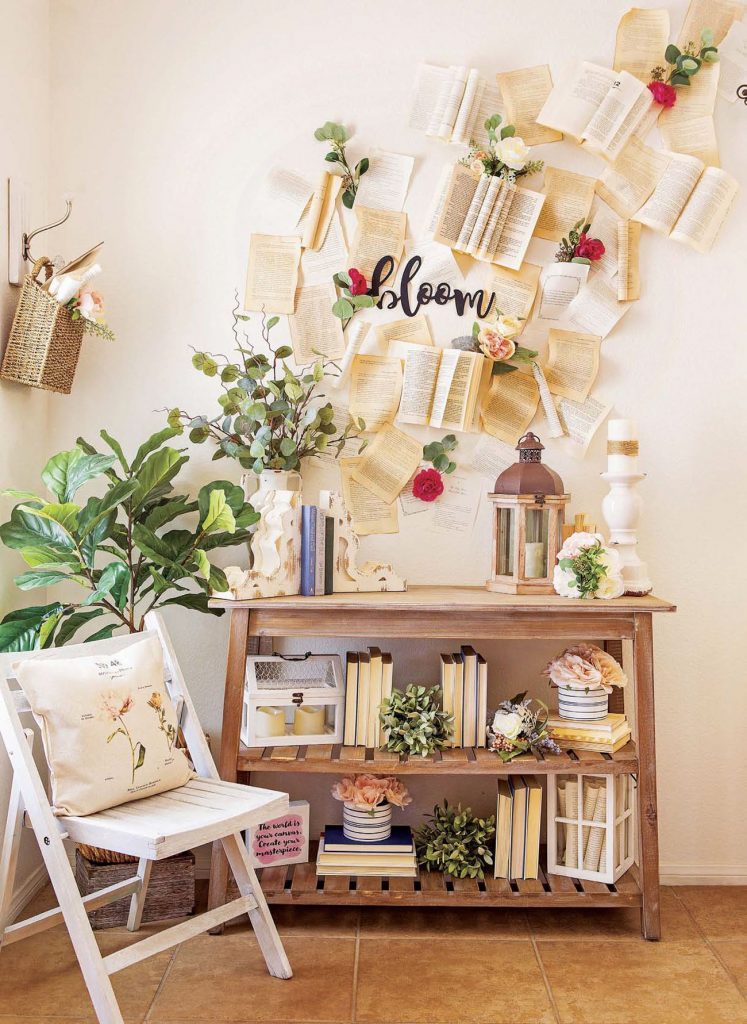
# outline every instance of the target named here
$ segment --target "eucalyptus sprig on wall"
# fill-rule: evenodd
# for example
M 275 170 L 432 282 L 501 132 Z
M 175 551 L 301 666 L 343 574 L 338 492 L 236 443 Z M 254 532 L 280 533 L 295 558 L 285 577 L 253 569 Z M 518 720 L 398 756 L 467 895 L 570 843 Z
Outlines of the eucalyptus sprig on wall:
M 19 500 L 8 521 L 0 526 L 0 541 L 18 551 L 28 568 L 14 579 L 23 592 L 71 583 L 60 600 L 11 612 L 0 623 L 0 651 L 20 651 L 63 645 L 96 620 L 95 630 L 84 637 L 87 641 L 109 637 L 118 629 L 141 631 L 145 614 L 153 608 L 174 605 L 215 614 L 208 606 L 209 593 L 229 589 L 223 571 L 209 561 L 212 550 L 245 542 L 259 517 L 245 500 L 242 488 L 228 481 L 216 481 L 201 487 L 196 500 L 173 492 L 173 482 L 188 459 L 183 450 L 165 444 L 179 432 L 169 427 L 148 438 L 128 461 L 120 444 L 104 430 L 100 435 L 113 454 L 102 454 L 81 438 L 73 449 L 53 455 L 42 471 L 42 480 L 52 498 L 11 489 L 2 493 Z M 95 485 L 97 493 L 80 502 L 75 499 L 83 485 Z M 196 515 L 197 525 L 185 526 Z
M 350 137 L 344 125 L 328 121 L 313 133 L 316 140 L 328 143 L 330 148 L 325 157 L 326 161 L 337 166 L 342 176 L 342 201 L 344 206 L 349 209 L 353 207 L 361 176 L 368 171 L 370 163 L 367 157 L 360 159 L 353 168 L 348 163 L 345 146 Z
M 233 312 L 233 327 L 238 358 L 232 362 L 227 356 L 200 351 L 193 356 L 192 365 L 207 377 L 216 378 L 223 389 L 217 400 L 221 411 L 212 417 L 203 414 L 193 415 L 179 408 L 170 409 L 168 416 L 169 425 L 179 432 L 188 428 L 190 440 L 198 445 L 211 440 L 217 447 L 212 459 L 233 458 L 244 468 L 259 474 L 265 469 L 298 470 L 303 459 L 317 457 L 331 448 L 338 456 L 349 437 L 357 437 L 365 428 L 364 420 L 350 421 L 341 429 L 336 425 L 333 405 L 319 402 L 324 397 L 319 388 L 327 371 L 337 372 L 336 364 L 321 355 L 305 372 L 295 373 L 286 361 L 294 352 L 288 344 L 273 346 L 270 336 L 280 317 L 262 317 L 261 335 L 264 351 L 250 343 L 246 334 L 242 345 L 237 324 L 250 320 L 236 306 Z

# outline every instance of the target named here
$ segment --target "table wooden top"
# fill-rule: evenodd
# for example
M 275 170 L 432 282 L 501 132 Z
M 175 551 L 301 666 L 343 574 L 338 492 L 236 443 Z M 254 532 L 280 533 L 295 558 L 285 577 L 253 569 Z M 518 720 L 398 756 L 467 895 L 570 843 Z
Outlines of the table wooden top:
M 211 599 L 209 606 L 228 610 L 243 608 L 261 610 L 319 611 L 402 612 L 435 612 L 473 610 L 484 610 L 499 613 L 586 613 L 618 615 L 640 612 L 674 612 L 676 605 L 654 596 L 626 596 L 611 600 L 585 600 L 564 598 L 557 595 L 510 595 L 494 593 L 481 587 L 411 586 L 404 592 L 342 593 L 311 597 L 297 595 L 249 600 Z

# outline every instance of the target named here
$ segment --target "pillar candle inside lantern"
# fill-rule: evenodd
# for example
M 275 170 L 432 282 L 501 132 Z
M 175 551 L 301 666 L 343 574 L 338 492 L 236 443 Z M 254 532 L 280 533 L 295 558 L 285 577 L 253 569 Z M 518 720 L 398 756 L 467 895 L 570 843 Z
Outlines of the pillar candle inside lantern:
M 320 735 L 325 733 L 325 708 L 323 707 L 308 705 L 302 705 L 296 708 L 294 718 L 293 731 L 295 735 Z
M 285 712 L 283 708 L 271 706 L 257 707 L 256 716 L 255 732 L 257 736 L 266 737 L 281 736 L 285 735 L 286 724 L 285 719 Z

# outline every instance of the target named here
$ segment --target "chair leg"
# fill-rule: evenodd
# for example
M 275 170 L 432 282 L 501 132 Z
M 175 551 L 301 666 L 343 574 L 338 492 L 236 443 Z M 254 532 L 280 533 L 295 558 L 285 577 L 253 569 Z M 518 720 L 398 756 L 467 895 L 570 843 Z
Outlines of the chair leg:
M 10 914 L 23 822 L 23 806 L 19 781 L 14 773 L 0 858 L 0 949 L 2 948 L 5 930 L 11 922 Z
M 127 923 L 127 929 L 130 931 L 138 931 L 141 925 L 143 911 L 149 883 L 152 865 L 152 861 L 145 858 L 141 858 L 138 865 L 137 876 L 140 880 L 141 884 L 140 890 L 132 895 Z
M 240 834 L 234 833 L 220 840 L 242 896 L 253 895 L 258 905 L 248 915 L 266 962 L 269 973 L 274 977 L 288 979 L 292 977 L 292 970 L 260 885 L 250 861 Z

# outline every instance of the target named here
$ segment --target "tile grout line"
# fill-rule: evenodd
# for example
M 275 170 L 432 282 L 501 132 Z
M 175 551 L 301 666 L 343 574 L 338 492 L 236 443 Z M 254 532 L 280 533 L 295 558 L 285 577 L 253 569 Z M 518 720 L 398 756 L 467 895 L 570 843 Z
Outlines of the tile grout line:
M 686 913 L 707 949 L 711 952 L 735 987 L 739 996 L 747 1003 L 747 997 L 742 991 L 739 981 L 704 931 L 686 903 L 679 895 L 676 891 L 677 887 L 675 885 L 672 890 L 677 900 Z
M 540 954 L 535 936 L 529 924 L 530 936 L 530 941 L 533 949 L 537 964 L 541 973 L 556 1024 L 562 1024 L 560 1015 L 556 1000 L 543 962 Z
M 151 1001 L 145 1014 L 142 1019 L 144 1024 L 148 1024 L 151 1019 L 151 1016 L 155 1008 L 155 1005 L 167 981 L 177 957 L 178 953 L 181 948 L 181 943 L 173 948 L 168 962 Z
M 358 980 L 360 953 L 361 908 L 359 906 L 356 922 L 355 947 L 354 954 L 353 977 L 351 1004 L 351 1023 L 355 1024 L 356 1019 Z

